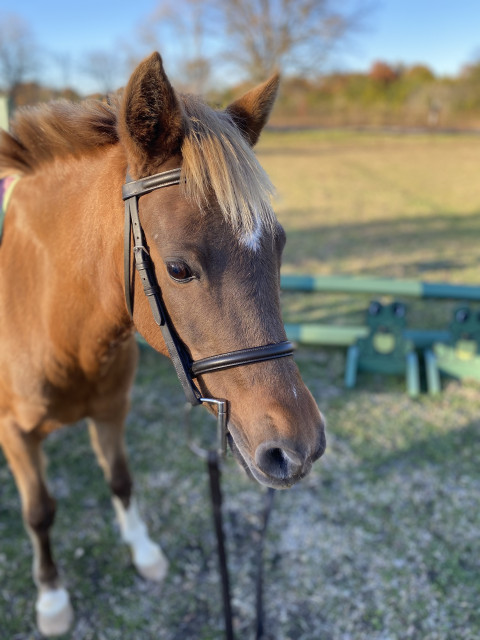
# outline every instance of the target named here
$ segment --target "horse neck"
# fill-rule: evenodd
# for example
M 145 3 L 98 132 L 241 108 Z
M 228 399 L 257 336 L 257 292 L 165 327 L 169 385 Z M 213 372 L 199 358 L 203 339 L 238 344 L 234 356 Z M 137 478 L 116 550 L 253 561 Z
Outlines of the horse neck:
M 56 304 L 48 308 L 46 322 L 52 327 L 55 314 L 60 314 L 62 321 L 54 331 L 58 351 L 75 351 L 79 361 L 86 362 L 85 367 L 94 367 L 100 351 L 131 331 L 131 322 L 125 307 L 122 275 L 123 263 L 123 203 L 121 197 L 121 186 L 125 178 L 125 159 L 119 147 L 108 147 L 90 156 L 60 163 L 44 171 L 37 193 L 44 193 L 50 204 L 50 212 L 44 203 L 42 215 L 48 218 L 48 229 L 38 229 L 44 249 L 49 253 L 47 260 L 52 281 L 44 286 L 57 288 L 52 294 Z

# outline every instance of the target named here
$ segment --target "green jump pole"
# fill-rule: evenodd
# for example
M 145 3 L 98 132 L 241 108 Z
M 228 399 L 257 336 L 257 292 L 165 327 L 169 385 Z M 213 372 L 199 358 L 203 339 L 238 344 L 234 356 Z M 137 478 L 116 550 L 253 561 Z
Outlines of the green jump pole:
M 291 324 L 287 323 L 285 326 L 286 333 L 289 340 L 303 344 L 331 346 L 343 346 L 347 347 L 355 343 L 357 339 L 366 337 L 369 332 L 369 328 L 365 326 L 338 326 L 309 323 L 301 324 Z M 438 342 L 443 343 L 448 342 L 450 335 L 448 331 L 435 330 L 409 329 L 405 329 L 404 334 L 405 338 L 411 340 L 416 348 L 422 349 L 430 347 L 433 344 Z
M 341 276 L 321 276 L 295 275 L 281 275 L 281 289 L 285 291 L 353 293 L 359 293 L 379 295 L 404 296 L 419 298 L 426 298 L 472 300 L 480 301 L 480 287 L 461 285 L 453 285 L 445 283 L 430 283 L 413 280 Z
M 314 324 L 290 324 L 286 323 L 285 328 L 288 339 L 303 344 L 316 344 L 329 346 L 349 346 L 355 343 L 357 339 L 368 336 L 368 327 L 355 327 Z

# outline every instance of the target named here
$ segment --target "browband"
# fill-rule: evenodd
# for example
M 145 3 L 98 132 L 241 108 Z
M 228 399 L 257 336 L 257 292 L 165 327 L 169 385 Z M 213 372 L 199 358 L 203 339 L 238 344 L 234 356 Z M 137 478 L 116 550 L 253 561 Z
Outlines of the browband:
M 123 201 L 134 196 L 140 196 L 162 187 L 177 185 L 181 182 L 181 168 L 177 168 L 171 170 L 149 176 L 133 181 L 131 181 L 130 177 L 127 173 L 127 182 L 122 186 Z

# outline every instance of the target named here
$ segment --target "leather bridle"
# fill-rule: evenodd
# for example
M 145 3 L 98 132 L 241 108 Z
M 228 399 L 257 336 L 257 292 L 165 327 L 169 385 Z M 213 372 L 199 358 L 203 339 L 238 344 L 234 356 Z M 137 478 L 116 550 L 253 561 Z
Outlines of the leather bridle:
M 181 180 L 181 169 L 177 168 L 133 181 L 127 172 L 127 180 L 122 189 L 125 208 L 124 263 L 125 295 L 128 312 L 133 316 L 132 286 L 130 260 L 131 238 L 133 234 L 133 250 L 135 265 L 138 272 L 156 324 L 160 327 L 167 349 L 188 402 L 192 406 L 204 403 L 216 406 L 219 437 L 220 443 L 219 448 L 224 452 L 226 444 L 227 422 L 227 402 L 217 398 L 204 398 L 192 380 L 197 376 L 233 367 L 256 363 L 293 355 L 294 348 L 291 342 L 287 341 L 243 349 L 213 356 L 195 361 L 191 359 L 185 346 L 176 333 L 164 305 L 155 272 L 139 217 L 138 200 L 141 196 L 157 189 L 180 184 Z

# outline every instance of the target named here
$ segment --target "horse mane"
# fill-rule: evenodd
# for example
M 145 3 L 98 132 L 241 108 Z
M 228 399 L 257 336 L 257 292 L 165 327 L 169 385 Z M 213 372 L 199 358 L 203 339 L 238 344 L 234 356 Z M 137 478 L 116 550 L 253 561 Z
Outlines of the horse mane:
M 34 173 L 39 167 L 59 157 L 64 157 L 69 155 L 80 156 L 100 147 L 118 142 L 115 109 L 104 103 L 94 100 L 87 100 L 81 103 L 74 103 L 61 100 L 25 108 L 18 110 L 11 124 L 11 134 L 1 130 L 0 145 L 0 175 L 13 172 L 21 176 Z
M 249 235 L 257 233 L 262 226 L 274 229 L 276 221 L 270 202 L 274 189 L 267 175 L 259 163 L 252 149 L 228 113 L 212 109 L 197 96 L 178 95 L 184 114 L 185 135 L 182 146 L 183 161 L 182 170 L 184 194 L 204 211 L 213 194 L 225 219 L 237 231 Z M 0 131 L 0 177 L 12 172 L 21 175 L 32 174 L 41 166 L 57 158 L 71 155 L 79 157 L 102 147 L 118 143 L 117 116 L 122 95 L 116 94 L 109 104 L 95 100 L 87 100 L 81 103 L 58 101 L 19 110 L 13 120 L 11 133 Z

